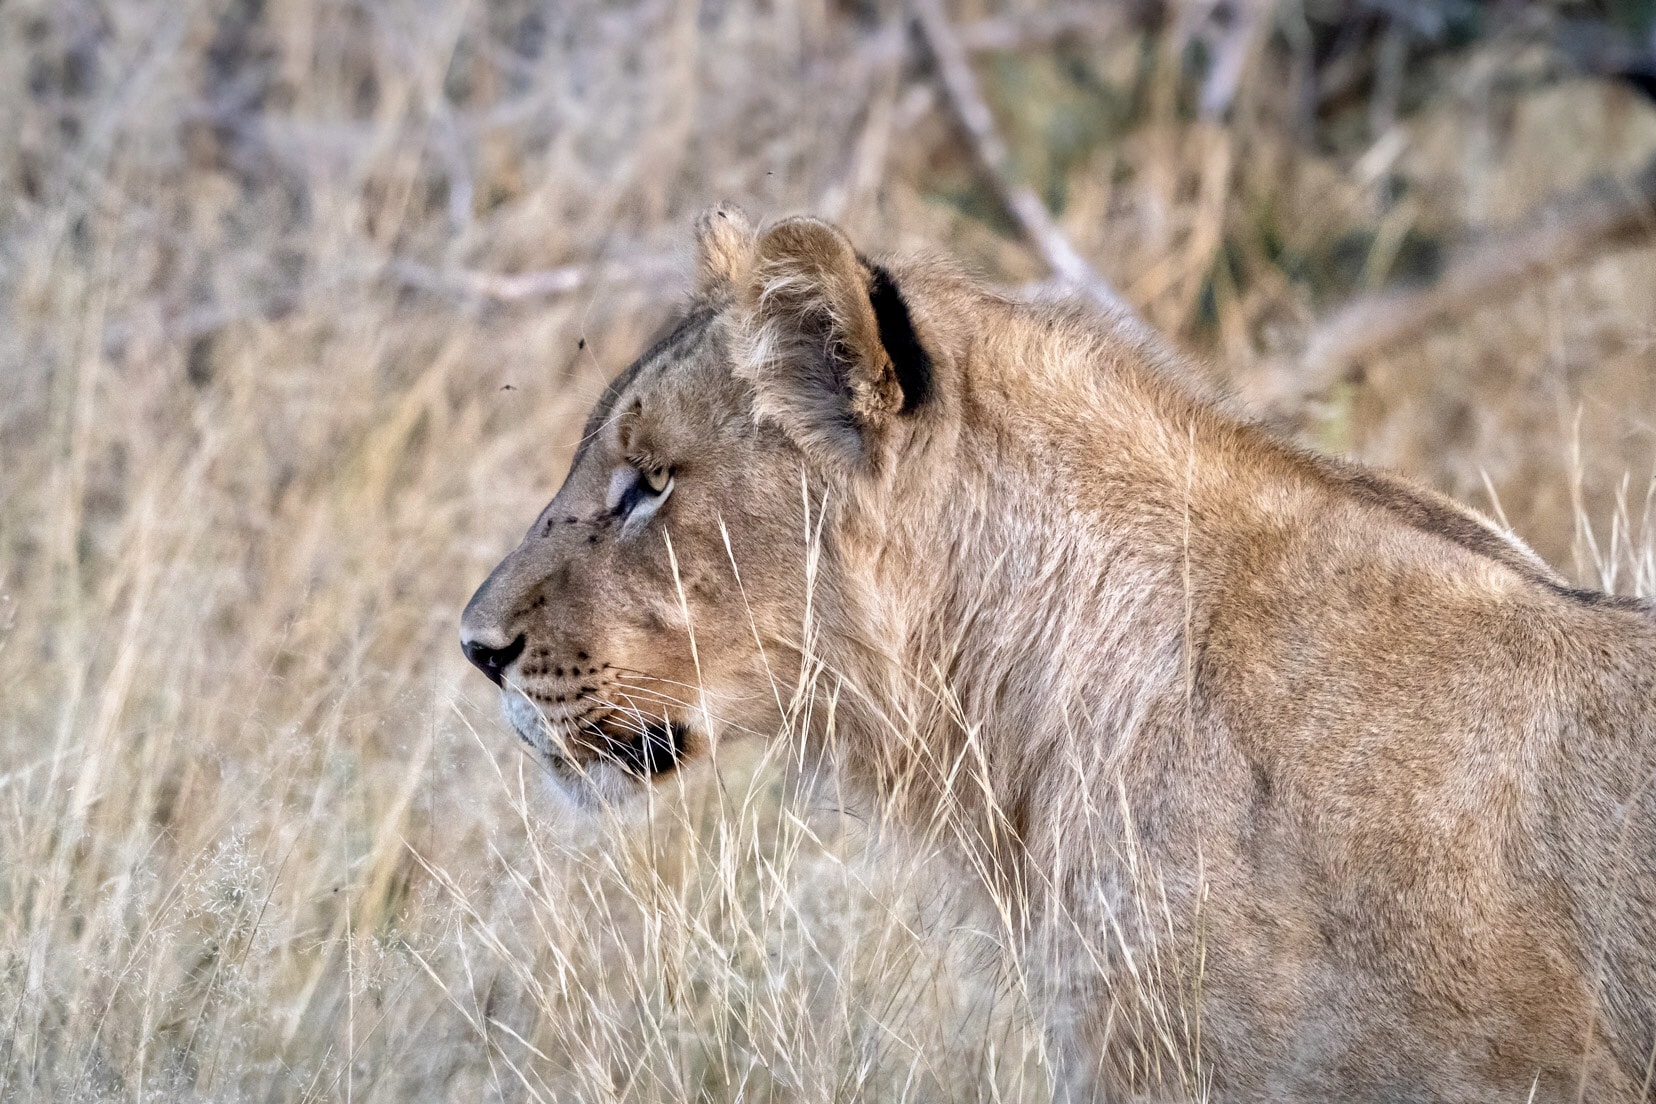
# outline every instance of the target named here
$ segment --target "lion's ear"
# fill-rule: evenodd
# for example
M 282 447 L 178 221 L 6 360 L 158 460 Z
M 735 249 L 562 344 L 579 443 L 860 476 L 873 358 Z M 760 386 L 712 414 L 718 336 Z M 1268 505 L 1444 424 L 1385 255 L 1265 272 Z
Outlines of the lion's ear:
M 869 456 L 873 442 L 898 418 L 915 412 L 927 397 L 931 382 L 931 361 L 917 336 L 907 304 L 887 270 L 863 260 L 840 229 L 816 219 L 792 218 L 771 227 L 759 238 L 745 296 L 751 341 L 744 372 L 753 381 L 759 414 L 774 419 L 806 452 L 831 463 L 856 464 Z
M 704 211 L 696 221 L 697 267 L 696 289 L 698 296 L 707 297 L 728 288 L 739 287 L 745 283 L 752 264 L 756 241 L 755 231 L 744 213 L 734 205 L 722 204 Z

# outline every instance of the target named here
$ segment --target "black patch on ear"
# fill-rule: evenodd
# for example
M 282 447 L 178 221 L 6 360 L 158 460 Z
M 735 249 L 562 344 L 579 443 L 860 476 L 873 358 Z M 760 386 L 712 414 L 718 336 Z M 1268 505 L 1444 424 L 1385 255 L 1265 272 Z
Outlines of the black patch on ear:
M 908 307 L 890 273 L 882 266 L 870 264 L 870 301 L 876 316 L 880 341 L 892 362 L 898 383 L 903 395 L 902 414 L 911 413 L 929 398 L 932 382 L 932 364 L 914 329 Z

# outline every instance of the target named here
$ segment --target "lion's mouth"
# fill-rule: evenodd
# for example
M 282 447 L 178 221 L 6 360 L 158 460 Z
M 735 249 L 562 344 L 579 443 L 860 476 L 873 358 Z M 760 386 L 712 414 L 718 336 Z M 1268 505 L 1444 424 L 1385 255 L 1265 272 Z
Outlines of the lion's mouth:
M 581 722 L 576 726 L 583 738 L 583 743 L 600 749 L 599 753 L 617 762 L 642 779 L 667 773 L 677 766 L 685 751 L 687 732 L 684 725 L 672 721 L 652 718 L 635 725 L 609 726 L 602 722 Z
M 597 709 L 583 716 L 551 718 L 525 695 L 508 689 L 504 702 L 506 716 L 521 740 L 558 774 L 579 776 L 595 763 L 611 762 L 638 779 L 645 780 L 669 773 L 680 764 L 688 743 L 688 728 L 679 721 L 629 710 Z

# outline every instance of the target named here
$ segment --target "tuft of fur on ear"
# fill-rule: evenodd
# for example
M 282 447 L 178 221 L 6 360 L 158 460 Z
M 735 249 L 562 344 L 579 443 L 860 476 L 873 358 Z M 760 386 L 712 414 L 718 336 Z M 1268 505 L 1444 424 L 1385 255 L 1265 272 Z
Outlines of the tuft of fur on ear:
M 757 237 L 752 225 L 740 209 L 730 204 L 720 204 L 703 212 L 696 221 L 697 265 L 696 294 L 701 297 L 716 295 L 723 289 L 738 287 L 745 283 L 752 263 Z
M 927 395 L 931 365 L 914 331 L 908 309 L 888 271 L 865 263 L 842 231 L 827 222 L 804 217 L 787 219 L 766 230 L 759 238 L 743 302 L 747 310 L 749 345 L 741 373 L 754 384 L 757 412 L 779 424 L 808 454 L 837 465 L 854 465 L 869 458 L 871 444 L 899 416 L 912 413 Z

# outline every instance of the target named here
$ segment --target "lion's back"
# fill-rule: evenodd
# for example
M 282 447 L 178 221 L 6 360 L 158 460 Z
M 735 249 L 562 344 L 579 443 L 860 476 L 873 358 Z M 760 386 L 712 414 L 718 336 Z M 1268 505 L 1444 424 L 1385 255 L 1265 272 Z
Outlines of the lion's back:
M 1390 969 L 1428 982 L 1407 1022 L 1519 1041 L 1538 1068 L 1581 1062 L 1583 1052 L 1601 1054 L 1596 1080 L 1619 1085 L 1650 1054 L 1656 1027 L 1656 619 L 1643 604 L 1575 590 L 1476 516 L 1384 476 L 1384 497 L 1327 484 L 1306 494 L 1298 520 L 1277 515 L 1263 536 L 1238 542 L 1203 640 L 1205 699 L 1253 774 L 1258 817 L 1274 835 L 1270 849 L 1320 887 L 1310 908 L 1324 955 L 1358 972 L 1390 959 Z M 1621 992 L 1598 993 L 1595 962 L 1601 959 Z M 1344 983 L 1330 979 L 1324 1001 L 1339 1005 Z M 1419 1036 L 1424 1053 L 1434 1045 L 1430 1030 Z

